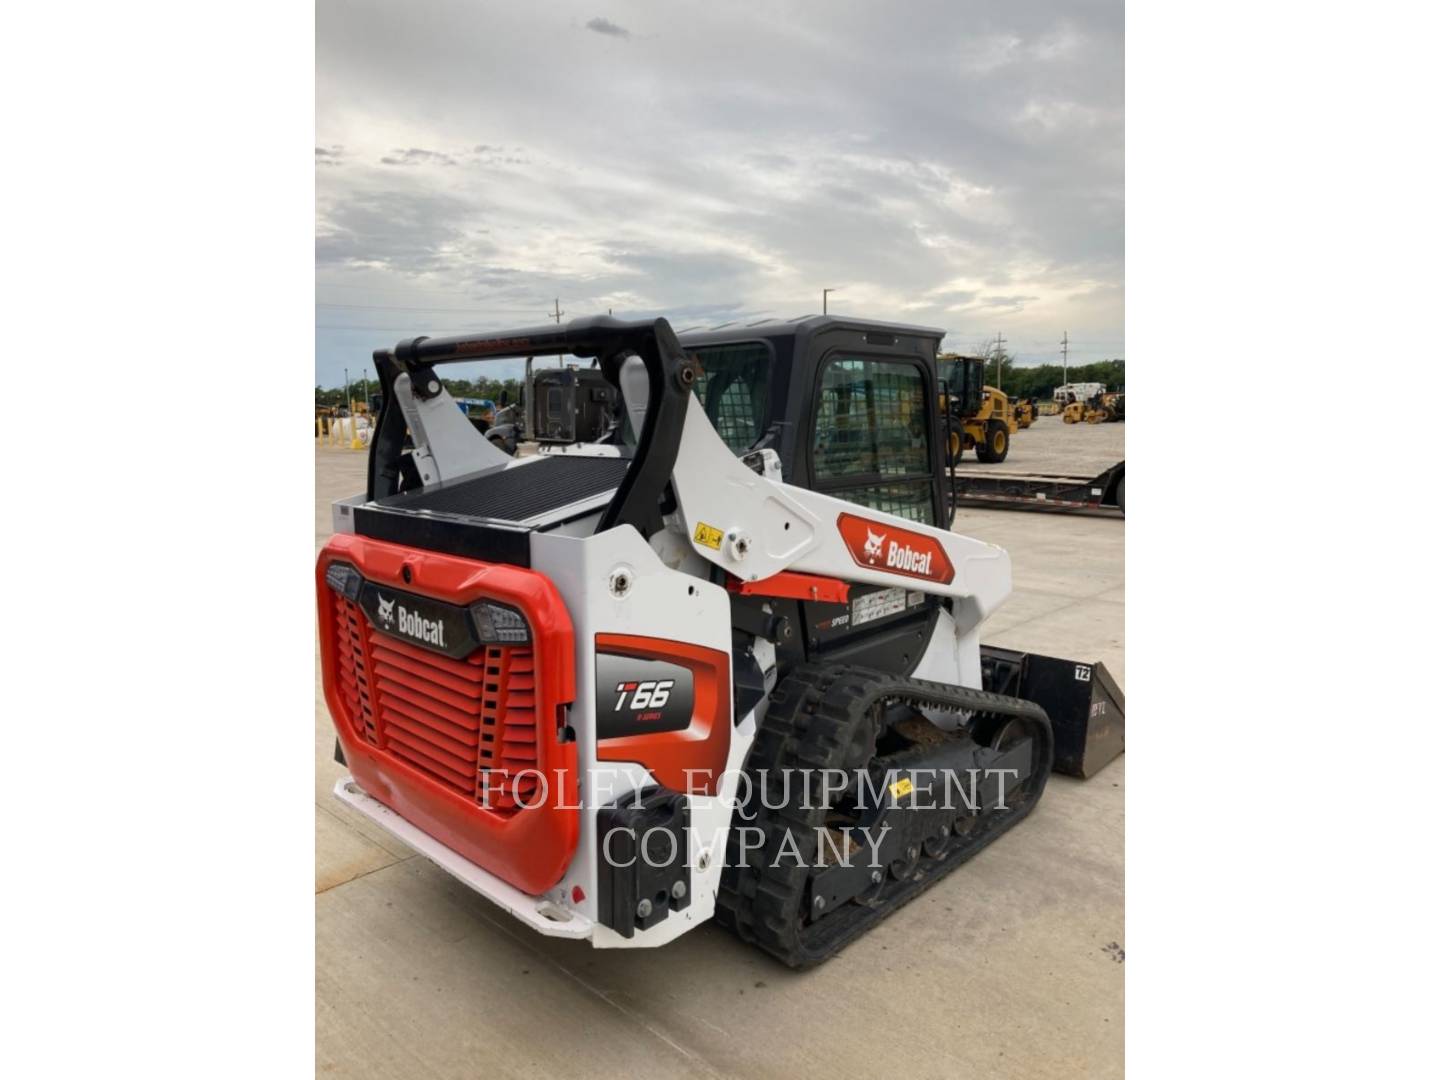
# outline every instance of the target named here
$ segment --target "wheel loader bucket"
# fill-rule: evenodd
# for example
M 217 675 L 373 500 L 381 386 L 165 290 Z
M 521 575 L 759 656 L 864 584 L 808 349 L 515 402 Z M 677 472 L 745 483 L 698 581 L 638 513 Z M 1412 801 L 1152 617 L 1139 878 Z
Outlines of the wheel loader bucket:
M 1124 751 L 1124 695 L 1102 662 L 1088 663 L 982 645 L 981 652 L 984 689 L 1029 700 L 1045 708 L 1054 733 L 1055 749 L 1053 771 L 1084 778 L 1091 777 Z

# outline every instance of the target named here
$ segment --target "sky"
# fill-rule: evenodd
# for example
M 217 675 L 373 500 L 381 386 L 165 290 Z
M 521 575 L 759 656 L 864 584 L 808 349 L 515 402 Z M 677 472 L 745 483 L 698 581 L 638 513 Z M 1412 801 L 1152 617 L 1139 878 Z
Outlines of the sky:
M 1124 356 L 1123 4 L 1116 2 L 827 2 L 501 3 L 490 0 L 320 0 L 317 6 L 316 165 L 316 382 L 331 387 L 372 368 L 371 351 L 407 337 L 539 325 L 558 301 L 564 316 L 668 317 L 676 329 L 819 312 L 825 287 L 834 313 L 944 327 L 946 350 L 971 351 L 1000 334 L 1020 364 L 1059 362 L 1062 332 L 1074 363 Z M 515 375 L 515 363 L 491 362 L 486 375 Z M 447 367 L 447 374 L 473 378 L 482 364 Z

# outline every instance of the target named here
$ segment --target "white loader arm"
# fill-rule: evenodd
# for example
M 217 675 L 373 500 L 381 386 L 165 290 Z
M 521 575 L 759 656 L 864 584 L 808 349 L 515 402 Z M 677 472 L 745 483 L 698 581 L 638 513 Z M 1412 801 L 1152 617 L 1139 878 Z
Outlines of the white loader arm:
M 1000 547 L 763 477 L 746 466 L 716 433 L 698 400 L 691 398 L 671 479 L 689 542 L 697 554 L 743 581 L 758 581 L 784 571 L 802 572 L 854 582 L 898 586 L 944 596 L 969 598 L 981 620 L 1000 605 L 1011 590 L 1009 555 Z

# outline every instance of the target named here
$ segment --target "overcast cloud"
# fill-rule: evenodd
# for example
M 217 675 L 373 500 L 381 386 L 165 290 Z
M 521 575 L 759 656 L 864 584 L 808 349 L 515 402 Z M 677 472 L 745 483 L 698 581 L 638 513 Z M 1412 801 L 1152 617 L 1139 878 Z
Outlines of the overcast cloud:
M 1023 363 L 1057 360 L 1061 332 L 1069 330 L 1074 361 L 1123 356 L 1123 6 L 1118 2 L 962 3 L 649 3 L 320 2 L 317 11 L 317 382 L 338 385 L 342 367 L 370 370 L 370 351 L 406 336 L 538 323 L 557 296 L 567 318 L 613 310 L 617 316 L 667 315 L 677 328 L 818 312 L 822 287 L 835 287 L 831 311 L 944 327 L 949 348 L 968 349 L 1000 332 Z

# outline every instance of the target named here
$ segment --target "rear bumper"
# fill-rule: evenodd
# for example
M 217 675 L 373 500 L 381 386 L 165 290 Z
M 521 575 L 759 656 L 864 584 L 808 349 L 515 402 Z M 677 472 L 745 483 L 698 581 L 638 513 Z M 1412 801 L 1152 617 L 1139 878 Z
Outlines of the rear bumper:
M 337 781 L 333 794 L 341 801 L 359 812 L 400 841 L 541 934 L 568 939 L 588 939 L 593 935 L 594 922 L 577 912 L 545 898 L 528 895 L 450 849 L 363 791 L 353 778 L 346 776 Z

